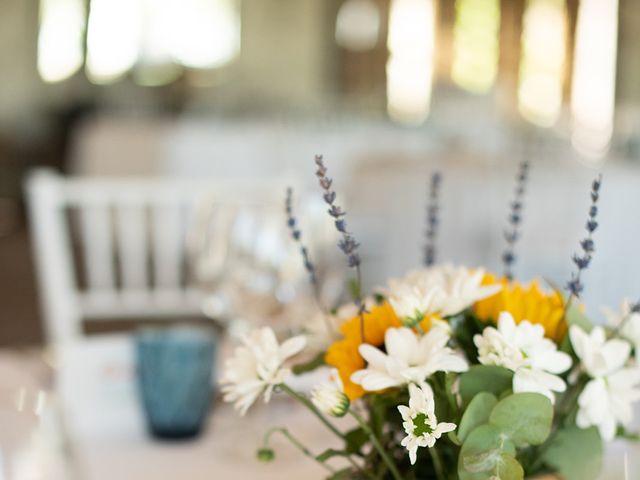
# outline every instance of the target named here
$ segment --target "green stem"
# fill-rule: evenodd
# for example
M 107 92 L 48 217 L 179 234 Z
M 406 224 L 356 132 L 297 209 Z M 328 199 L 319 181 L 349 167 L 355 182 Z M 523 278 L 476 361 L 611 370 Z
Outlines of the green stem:
M 356 300 L 358 304 L 359 313 L 360 321 L 360 325 L 361 343 L 366 343 L 365 331 L 364 306 L 362 295 L 362 280 L 360 266 L 358 265 L 356 266 L 357 286 L 357 296 Z
M 349 410 L 349 412 L 355 419 L 361 427 L 368 435 L 373 445 L 376 449 L 384 462 L 391 472 L 395 480 L 403 480 L 393 460 L 390 458 L 378 439 L 368 424 L 358 413 L 353 410 Z
M 267 432 L 265 436 L 264 443 L 265 447 L 268 447 L 269 439 L 273 433 L 281 433 L 285 437 L 297 448 L 306 456 L 314 461 L 320 465 L 331 473 L 335 473 L 336 471 L 334 468 L 327 464 L 318 460 L 314 454 L 309 450 L 296 438 L 285 428 L 277 427 L 271 429 Z
M 311 401 L 285 384 L 280 384 L 279 388 L 304 405 L 330 430 L 336 435 L 343 440 L 345 439 L 345 435 L 341 432 L 330 422 L 326 418 L 315 406 Z
M 434 467 L 437 479 L 440 480 L 446 480 L 442 463 L 440 456 L 438 452 L 435 447 L 428 448 Z

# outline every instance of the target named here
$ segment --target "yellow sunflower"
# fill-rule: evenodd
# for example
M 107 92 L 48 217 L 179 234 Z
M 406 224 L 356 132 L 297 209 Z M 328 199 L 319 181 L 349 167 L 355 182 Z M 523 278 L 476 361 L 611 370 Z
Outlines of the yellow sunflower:
M 486 274 L 483 280 L 483 284 L 489 284 L 502 283 L 504 287 L 501 291 L 492 296 L 477 302 L 474 306 L 474 312 L 481 320 L 496 322 L 499 315 L 502 311 L 507 311 L 512 315 L 516 323 L 526 320 L 534 324 L 539 324 L 544 327 L 545 335 L 559 344 L 566 334 L 567 328 L 565 318 L 564 299 L 558 291 L 546 292 L 541 286 L 539 281 L 535 280 L 526 286 L 516 281 L 509 283 L 506 279 L 497 277 L 491 274 Z
M 365 368 L 365 361 L 361 356 L 358 349 L 362 342 L 360 324 L 361 320 L 358 315 L 344 322 L 340 328 L 343 338 L 333 343 L 328 349 L 325 356 L 325 362 L 337 369 L 344 386 L 345 393 L 352 400 L 360 398 L 366 391 L 359 385 L 351 382 L 351 376 L 355 371 Z M 365 343 L 376 346 L 384 345 L 384 338 L 386 330 L 392 327 L 401 327 L 402 323 L 389 304 L 386 302 L 371 308 L 369 312 L 364 313 L 365 331 Z M 426 318 L 421 324 L 422 329 L 428 330 L 430 325 L 430 319 Z

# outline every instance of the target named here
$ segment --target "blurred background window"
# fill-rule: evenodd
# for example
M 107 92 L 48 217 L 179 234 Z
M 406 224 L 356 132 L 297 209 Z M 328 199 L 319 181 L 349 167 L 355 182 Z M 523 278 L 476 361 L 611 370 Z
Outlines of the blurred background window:
M 40 8 L 41 14 L 38 60 L 40 76 L 47 82 L 57 82 L 67 79 L 85 63 L 87 78 L 95 84 L 109 84 L 133 71 L 137 84 L 149 86 L 162 85 L 176 80 L 183 68 L 210 69 L 222 66 L 235 58 L 240 52 L 240 16 L 237 3 L 233 0 L 90 0 L 87 4 L 89 14 L 85 13 L 85 3 L 81 0 L 41 0 Z M 86 64 L 84 58 L 85 30 L 86 34 Z

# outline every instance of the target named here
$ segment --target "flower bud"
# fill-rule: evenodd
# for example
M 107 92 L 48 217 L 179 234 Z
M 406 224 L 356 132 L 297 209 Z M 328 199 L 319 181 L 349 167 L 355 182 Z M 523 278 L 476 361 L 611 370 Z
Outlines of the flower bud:
M 257 451 L 256 455 L 259 461 L 267 463 L 272 461 L 275 457 L 275 453 L 272 449 L 268 448 L 262 448 Z
M 413 316 L 406 316 L 401 319 L 402 323 L 405 327 L 412 328 L 416 327 L 424 318 L 424 315 L 417 313 Z
M 346 394 L 334 385 L 326 384 L 315 386 L 311 393 L 311 399 L 314 405 L 322 412 L 335 417 L 341 417 L 346 415 L 350 405 L 350 401 Z

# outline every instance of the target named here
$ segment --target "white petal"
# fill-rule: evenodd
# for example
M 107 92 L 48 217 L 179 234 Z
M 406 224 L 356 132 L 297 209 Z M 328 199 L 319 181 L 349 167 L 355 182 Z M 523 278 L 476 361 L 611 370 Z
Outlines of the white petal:
M 411 420 L 412 414 L 412 412 L 410 408 L 404 405 L 400 405 L 397 407 L 404 421 L 408 421 Z
M 367 369 L 358 371 L 351 375 L 351 380 L 353 383 L 360 384 L 366 391 L 376 391 L 394 387 L 401 385 L 403 382 L 384 373 Z
M 413 411 L 422 412 L 426 411 L 428 406 L 424 391 L 413 383 L 409 385 L 409 393 L 410 397 L 409 402 L 409 406 Z
M 571 367 L 572 361 L 571 356 L 563 352 L 555 351 L 548 351 L 540 353 L 541 355 L 534 357 L 532 361 L 533 366 L 547 371 L 553 373 L 562 373 L 566 371 Z
M 515 322 L 512 316 L 509 312 L 504 311 L 499 314 L 498 323 L 498 330 L 504 335 L 508 338 L 512 338 L 515 334 L 516 326 Z
M 302 335 L 291 338 L 287 340 L 282 344 L 280 348 L 280 352 L 281 360 L 284 360 L 290 357 L 295 355 L 304 349 L 307 343 L 307 340 L 305 336 Z
M 379 370 L 386 370 L 387 359 L 387 355 L 378 349 L 370 345 L 366 344 L 360 344 L 359 349 L 360 355 L 365 359 L 370 367 Z
M 409 449 L 409 455 L 411 464 L 413 465 L 416 463 L 417 457 L 417 447 L 416 447 Z
M 444 422 L 443 423 L 439 423 L 434 431 L 434 435 L 436 432 L 438 436 L 438 438 L 441 434 L 453 431 L 457 428 L 457 424 Z
M 608 371 L 608 372 L 612 372 L 622 367 L 629 358 L 631 351 L 631 347 L 628 342 L 617 339 L 613 339 L 606 342 L 601 351 L 605 359 Z
M 571 344 L 576 354 L 581 360 L 585 360 L 585 358 L 589 355 L 590 347 L 589 339 L 587 333 L 585 332 L 579 327 L 573 324 L 570 328 L 569 333 Z
M 388 356 L 389 356 L 406 365 L 410 364 L 410 358 L 411 354 L 416 348 L 418 341 L 416 336 L 409 328 L 389 328 L 385 334 L 385 345 Z

